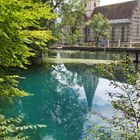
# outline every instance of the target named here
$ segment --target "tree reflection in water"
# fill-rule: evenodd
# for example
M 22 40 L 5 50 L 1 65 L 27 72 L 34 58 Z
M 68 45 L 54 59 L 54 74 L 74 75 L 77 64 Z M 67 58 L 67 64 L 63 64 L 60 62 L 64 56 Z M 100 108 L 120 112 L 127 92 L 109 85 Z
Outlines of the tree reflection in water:
M 48 128 L 42 132 L 44 136 L 48 140 L 48 137 L 52 137 L 52 139 L 61 140 L 77 140 L 81 138 L 82 132 L 86 118 L 87 109 L 90 110 L 92 106 L 92 102 L 94 95 L 98 82 L 98 78 L 94 76 L 91 72 L 84 67 L 80 65 L 75 66 L 67 64 L 68 65 L 59 64 L 55 64 L 57 65 L 53 65 L 47 69 L 45 68 L 34 68 L 28 71 L 25 75 L 27 79 L 21 82 L 21 88 L 30 93 L 34 94 L 34 96 L 28 97 L 23 99 L 19 101 L 14 110 L 15 115 L 17 113 L 24 116 L 26 122 L 32 123 L 36 123 L 47 124 Z M 86 94 L 87 101 L 81 99 L 83 94 Z M 87 108 L 88 105 L 88 109 Z

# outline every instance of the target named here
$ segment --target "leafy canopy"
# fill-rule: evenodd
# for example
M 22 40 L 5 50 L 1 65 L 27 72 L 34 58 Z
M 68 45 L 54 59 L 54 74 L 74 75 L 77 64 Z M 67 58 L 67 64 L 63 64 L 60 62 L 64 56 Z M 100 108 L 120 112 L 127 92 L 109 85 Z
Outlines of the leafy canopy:
M 45 31 L 40 27 L 39 22 L 40 19 L 43 18 L 50 20 L 56 17 L 56 15 L 51 13 L 51 8 L 48 6 L 44 4 L 40 3 L 33 3 L 32 0 L 1 0 L 0 5 L 0 33 L 0 40 L 1 44 L 0 51 L 0 59 L 1 57 L 0 65 L 7 66 L 14 66 L 23 67 L 23 64 L 27 64 L 28 63 L 27 58 L 32 55 L 33 55 L 30 51 L 31 49 L 27 47 L 27 44 L 34 42 L 36 43 L 35 38 L 38 41 L 46 42 L 46 40 L 51 39 L 53 38 L 50 31 Z M 27 30 L 29 26 L 33 26 L 36 30 Z M 44 36 L 44 38 L 41 37 Z
M 102 38 L 108 38 L 109 36 L 109 30 L 111 27 L 109 23 L 109 20 L 103 15 L 99 13 L 97 14 L 95 14 L 92 18 L 87 24 L 89 26 L 93 29 L 95 41 L 96 42 L 96 46 L 98 46 L 99 42 Z
M 49 40 L 54 39 L 50 30 L 40 26 L 40 21 L 43 17 L 47 20 L 52 20 L 56 18 L 56 14 L 55 14 L 51 12 L 52 8 L 49 6 L 40 2 L 33 2 L 33 0 L 1 0 L 0 3 L 0 95 L 4 95 L 9 96 L 19 95 L 23 96 L 27 95 L 25 92 L 21 91 L 17 88 L 17 83 L 18 85 L 17 79 L 19 79 L 19 76 L 13 76 L 8 73 L 9 66 L 10 67 L 14 67 L 25 68 L 25 64 L 29 64 L 28 58 L 34 55 L 33 51 L 34 50 L 29 47 L 32 46 L 37 47 L 37 46 L 43 49 L 46 45 L 46 44 Z
M 51 31 L 46 27 L 40 26 L 40 20 L 43 18 L 47 20 L 52 20 L 56 18 L 56 14 L 52 13 L 52 8 L 49 6 L 40 2 L 35 2 L 32 0 L 0 0 L 0 104 L 4 100 L 8 101 L 12 99 L 16 96 L 28 96 L 28 93 L 25 92 L 18 89 L 18 81 L 21 76 L 11 74 L 10 70 L 14 68 L 26 68 L 26 65 L 29 64 L 28 58 L 34 55 L 34 50 L 30 47 L 34 48 L 39 47 L 40 49 L 44 49 L 48 41 L 54 38 Z M 7 140 L 24 140 L 30 138 L 26 137 L 24 131 L 28 129 L 35 129 L 45 127 L 47 126 L 42 125 L 31 125 L 23 126 L 22 121 L 21 123 L 21 118 L 12 118 L 8 119 L 0 114 L 0 139 Z M 1 107 L 0 110 L 1 112 Z
M 62 38 L 64 38 L 68 44 L 72 44 L 76 42 L 78 38 L 82 37 L 81 36 L 80 31 L 80 27 L 83 23 L 84 12 L 84 8 L 85 8 L 83 4 L 84 3 L 79 0 L 44 0 L 33 0 L 36 1 L 41 1 L 45 3 L 46 3 L 52 7 L 52 11 L 53 11 L 57 12 L 58 16 L 58 18 L 54 20 L 50 21 L 43 21 L 43 24 L 49 26 L 53 32 L 53 34 L 58 40 L 56 41 L 61 41 Z
M 10 118 L 8 119 L 6 118 L 2 115 L 0 115 L 0 139 L 3 140 L 29 140 L 32 138 L 28 136 L 25 136 L 25 134 L 23 134 L 29 130 L 37 130 L 39 128 L 45 128 L 48 126 L 44 125 L 23 125 L 22 122 L 23 124 L 22 119 L 23 119 L 22 117 Z
M 107 91 L 109 97 L 113 108 L 115 112 L 110 122 L 112 124 L 117 128 L 119 128 L 123 133 L 124 135 L 126 132 L 127 137 L 133 137 L 130 139 L 139 139 L 140 137 L 140 90 L 140 79 L 139 81 L 140 76 L 139 69 L 136 68 L 132 61 L 129 57 L 126 57 L 126 63 L 122 62 L 118 63 L 113 63 L 109 65 L 104 65 L 100 64 L 96 66 L 96 68 L 91 69 L 95 72 L 96 72 L 106 78 L 110 79 L 110 85 L 111 85 L 115 88 L 113 89 L 117 88 L 119 90 L 116 92 L 112 91 L 112 92 Z M 121 81 L 121 83 L 119 82 L 117 81 Z

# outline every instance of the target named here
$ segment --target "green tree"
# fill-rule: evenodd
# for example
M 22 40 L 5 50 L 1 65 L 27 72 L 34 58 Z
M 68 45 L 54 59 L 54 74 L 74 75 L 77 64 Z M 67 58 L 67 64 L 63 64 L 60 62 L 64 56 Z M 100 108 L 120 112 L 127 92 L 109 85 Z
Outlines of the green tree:
M 2 94 L 8 96 L 21 95 L 25 95 L 25 93 L 15 88 L 17 86 L 17 82 L 16 79 L 20 78 L 17 76 L 13 76 L 8 74 L 8 70 L 10 67 L 14 67 L 25 68 L 25 65 L 29 64 L 28 58 L 34 55 L 34 50 L 30 48 L 31 44 L 35 44 L 32 46 L 37 46 L 41 48 L 45 47 L 45 45 L 47 41 L 54 38 L 50 30 L 46 30 L 39 26 L 39 21 L 41 18 L 45 18 L 49 20 L 56 18 L 55 14 L 51 13 L 51 8 L 48 6 L 44 4 L 40 3 L 33 3 L 32 0 L 1 0 L 0 3 L 0 46 L 1 44 L 0 51 L 0 94 Z M 32 26 L 32 30 L 28 29 Z
M 109 36 L 109 31 L 111 27 L 109 23 L 109 21 L 105 16 L 100 13 L 96 14 L 95 14 L 87 24 L 88 25 L 93 29 L 94 35 L 96 46 L 98 46 L 100 41 L 102 38 L 106 38 L 106 40 Z
M 82 4 L 78 2 L 76 3 L 73 2 L 72 4 L 65 4 L 65 5 L 62 9 L 62 16 L 61 23 L 59 25 L 61 30 L 60 34 L 61 33 L 60 37 L 64 37 L 68 43 L 68 44 L 72 44 L 71 45 L 75 43 L 81 36 L 80 30 L 82 25 L 84 22 L 84 8 Z
M 52 20 L 56 18 L 56 14 L 52 13 L 52 8 L 49 6 L 40 2 L 33 2 L 33 0 L 1 0 L 0 3 L 0 104 L 3 100 L 10 101 L 16 96 L 25 97 L 23 96 L 28 96 L 29 94 L 19 89 L 18 88 L 18 81 L 21 77 L 17 75 L 13 75 L 10 71 L 14 68 L 26 68 L 26 65 L 30 64 L 28 58 L 34 55 L 37 49 L 35 48 L 38 48 L 42 50 L 45 48 L 46 44 L 49 40 L 54 39 L 53 35 L 52 37 L 52 31 L 48 29 L 45 27 L 40 26 L 40 20 L 43 18 L 48 20 Z M 14 134 L 18 131 L 15 131 L 17 127 L 11 122 L 6 118 L 1 115 L 0 120 L 0 126 L 2 126 L 0 129 L 0 138 L 6 140 L 14 138 Z M 23 129 L 22 127 L 21 130 Z
M 2 115 L 0 115 L 0 140 L 31 140 L 29 136 L 25 136 L 25 134 L 24 133 L 31 129 L 32 131 L 33 129 L 36 130 L 39 128 L 46 128 L 46 125 L 23 125 L 22 123 L 22 119 L 21 117 L 11 118 L 6 119 L 8 118 L 6 118 Z
M 129 139 L 139 139 L 140 137 L 140 112 L 140 79 L 139 81 L 140 74 L 138 70 L 135 67 L 130 58 L 127 58 L 127 63 L 121 63 L 123 62 L 117 63 L 113 63 L 108 66 L 99 64 L 94 70 L 94 71 L 98 71 L 102 76 L 107 78 L 110 79 L 110 84 L 119 90 L 117 91 L 119 92 L 107 92 L 110 98 L 111 103 L 113 108 L 114 108 L 116 113 L 114 115 L 112 120 L 109 121 L 116 127 L 119 127 L 122 131 L 121 133 L 124 138 Z M 121 82 L 117 82 L 121 80 L 123 82 L 119 83 Z
M 50 27 L 53 32 L 53 35 L 57 38 L 58 38 L 57 42 L 60 42 L 62 38 L 65 38 L 68 44 L 74 44 L 81 36 L 80 32 L 80 28 L 83 23 L 84 18 L 84 6 L 80 1 L 76 0 L 41 0 L 34 0 L 37 1 L 41 1 L 45 3 L 46 3 L 52 7 L 52 11 L 53 11 L 57 12 L 58 16 L 58 18 L 54 20 L 48 21 L 43 22 L 43 24 Z M 52 44 L 52 41 L 51 42 Z

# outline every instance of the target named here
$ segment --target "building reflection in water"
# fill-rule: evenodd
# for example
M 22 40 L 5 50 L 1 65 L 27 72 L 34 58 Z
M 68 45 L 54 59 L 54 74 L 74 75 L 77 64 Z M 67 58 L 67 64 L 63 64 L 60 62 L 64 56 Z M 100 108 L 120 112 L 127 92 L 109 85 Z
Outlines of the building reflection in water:
M 35 94 L 32 96 L 18 101 L 20 102 L 15 103 L 14 113 L 18 115 L 23 115 L 26 122 L 30 123 L 43 124 L 47 124 L 48 126 L 47 130 L 41 131 L 40 135 L 41 139 L 46 140 L 50 139 L 57 140 L 76 140 L 80 139 L 84 129 L 93 123 L 97 121 L 93 115 L 92 110 L 100 109 L 100 103 L 96 105 L 96 100 L 99 101 L 98 96 L 96 96 L 98 90 L 99 94 L 101 92 L 98 88 L 100 83 L 102 79 L 100 79 L 93 74 L 87 66 L 80 65 L 62 64 L 55 64 L 45 68 L 33 68 L 23 75 L 27 77 L 27 79 L 21 82 L 21 88 L 30 93 Z M 104 107 L 109 106 L 105 102 Z M 101 98 L 105 97 L 103 94 Z

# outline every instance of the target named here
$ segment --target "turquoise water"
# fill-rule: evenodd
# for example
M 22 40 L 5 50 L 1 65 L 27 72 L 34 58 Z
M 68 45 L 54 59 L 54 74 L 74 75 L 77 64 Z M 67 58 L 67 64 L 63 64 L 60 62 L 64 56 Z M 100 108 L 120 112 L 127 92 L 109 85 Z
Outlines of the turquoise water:
M 100 117 L 94 114 L 94 112 L 101 113 L 104 117 L 111 118 L 113 111 L 112 107 L 109 101 L 110 99 L 107 94 L 107 92 L 116 92 L 119 90 L 113 88 L 115 87 L 109 85 L 110 81 L 109 80 L 96 75 L 95 73 L 91 72 L 91 68 L 97 65 L 90 66 L 83 64 L 66 64 L 59 63 L 55 64 L 48 64 L 33 66 L 27 70 L 19 74 L 27 78 L 20 82 L 20 89 L 21 89 L 31 94 L 31 96 L 22 98 L 16 100 L 12 111 L 12 115 L 15 116 L 19 115 L 23 117 L 24 124 L 44 124 L 48 126 L 47 128 L 29 132 L 33 140 L 84 140 L 87 136 L 84 132 L 89 129 L 94 125 L 103 126 L 109 126 L 109 124 L 101 119 Z M 84 53 L 80 55 L 78 53 L 72 54 L 72 52 L 66 53 L 58 52 L 57 54 L 58 58 L 62 57 L 73 58 L 92 58 L 95 56 L 94 53 Z M 102 53 L 100 58 L 105 59 L 104 55 Z M 110 55 L 108 53 L 107 58 L 108 59 Z
M 93 112 L 94 111 L 101 113 L 105 116 L 111 118 L 113 111 L 108 98 L 106 91 L 111 91 L 115 89 L 109 85 L 109 80 L 99 77 L 94 74 L 90 71 L 90 67 L 86 65 L 54 64 L 49 65 L 41 66 L 31 68 L 22 73 L 22 76 L 28 77 L 26 79 L 20 82 L 20 88 L 27 92 L 34 95 L 33 96 L 22 98 L 24 99 L 18 99 L 15 103 L 13 111 L 14 115 L 20 115 L 24 117 L 25 124 L 46 124 L 48 127 L 42 130 L 42 129 L 30 134 L 36 137 L 32 139 L 41 140 L 82 140 L 85 136 L 84 131 L 91 127 L 94 124 L 107 126 L 108 124 L 104 121 L 98 116 L 94 115 Z

